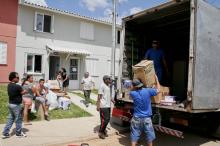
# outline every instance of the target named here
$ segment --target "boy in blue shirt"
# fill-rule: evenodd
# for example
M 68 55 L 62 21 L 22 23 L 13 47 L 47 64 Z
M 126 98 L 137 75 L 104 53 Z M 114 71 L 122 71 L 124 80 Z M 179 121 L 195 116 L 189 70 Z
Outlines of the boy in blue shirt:
M 142 83 L 137 79 L 133 80 L 132 85 L 133 83 L 133 89 L 130 93 L 131 98 L 132 96 L 134 109 L 133 117 L 131 121 L 131 140 L 132 146 L 136 146 L 136 144 L 143 130 L 145 132 L 146 138 L 148 145 L 148 146 L 152 146 L 152 143 L 155 138 L 155 135 L 151 119 L 152 114 L 151 103 L 151 97 L 157 95 L 160 89 L 160 85 L 158 80 L 156 76 L 156 84 L 157 82 L 156 88 L 144 88 Z

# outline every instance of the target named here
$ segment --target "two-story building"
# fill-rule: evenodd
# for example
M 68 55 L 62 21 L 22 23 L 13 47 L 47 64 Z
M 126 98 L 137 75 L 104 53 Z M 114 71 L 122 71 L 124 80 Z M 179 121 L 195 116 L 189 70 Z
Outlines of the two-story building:
M 0 2 L 0 83 L 5 83 L 9 82 L 8 77 L 9 72 L 14 71 L 15 71 L 15 62 L 16 42 L 17 24 L 18 4 L 18 0 L 4 0 Z
M 36 81 L 40 78 L 51 79 L 56 79 L 56 76 L 61 67 L 67 68 L 66 69 L 70 79 L 70 89 L 79 89 L 81 79 L 85 71 L 88 71 L 94 79 L 97 86 L 97 88 L 102 80 L 102 76 L 106 74 L 110 75 L 112 42 L 112 27 L 111 23 L 93 18 L 88 17 L 48 7 L 26 2 L 21 0 L 19 5 L 18 14 L 17 39 L 16 48 L 16 69 L 21 75 L 28 74 L 33 74 Z M 118 73 L 120 35 L 121 27 L 117 25 L 117 38 L 116 61 L 116 75 Z

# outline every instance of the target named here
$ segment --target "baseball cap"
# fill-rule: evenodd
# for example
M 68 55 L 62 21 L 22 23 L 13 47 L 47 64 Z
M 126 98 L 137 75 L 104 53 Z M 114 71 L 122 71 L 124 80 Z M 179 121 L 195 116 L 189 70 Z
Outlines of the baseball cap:
M 110 79 L 111 79 L 111 77 L 107 75 L 104 75 L 103 78 L 103 80 Z
M 138 87 L 139 88 L 143 86 L 143 83 L 138 79 L 134 79 L 132 82 L 132 83 L 134 87 Z

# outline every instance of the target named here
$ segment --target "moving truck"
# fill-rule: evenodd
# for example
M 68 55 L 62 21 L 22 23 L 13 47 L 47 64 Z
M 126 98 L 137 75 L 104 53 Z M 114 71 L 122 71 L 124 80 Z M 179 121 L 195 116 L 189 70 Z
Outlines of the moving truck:
M 157 104 L 152 105 L 160 112 L 160 119 L 165 123 L 181 124 L 181 125 L 201 128 L 202 127 L 207 127 L 208 132 L 217 130 L 220 123 L 220 66 L 220 9 L 217 8 L 211 5 L 204 0 L 179 0 L 177 1 L 171 1 L 155 7 L 145 10 L 133 15 L 123 18 L 122 23 L 123 30 L 122 31 L 121 58 L 120 69 L 118 79 L 120 86 L 123 79 L 132 79 L 132 66 L 143 60 L 145 52 L 151 47 L 152 41 L 155 39 L 160 41 L 161 47 L 165 53 L 166 59 L 168 65 L 170 77 L 168 82 L 161 83 L 164 86 L 169 86 L 171 95 L 175 96 L 178 103 L 168 106 Z M 120 105 L 128 105 L 129 101 L 124 100 L 123 98 L 119 97 Z

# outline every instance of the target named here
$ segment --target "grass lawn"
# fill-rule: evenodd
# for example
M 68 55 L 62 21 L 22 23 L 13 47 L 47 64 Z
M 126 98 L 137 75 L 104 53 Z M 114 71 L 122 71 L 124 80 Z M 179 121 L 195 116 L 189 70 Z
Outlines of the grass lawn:
M 93 93 L 98 95 L 98 90 L 97 89 L 93 89 L 92 92 Z
M 74 104 L 71 104 L 70 109 L 68 110 L 60 110 L 62 109 L 53 110 L 49 112 L 50 116 L 50 119 L 59 119 L 72 118 L 81 117 L 92 116 L 92 115 L 80 108 Z M 8 111 L 7 105 L 8 103 L 7 88 L 8 87 L 4 85 L 0 85 L 0 124 L 5 123 L 7 121 Z M 37 121 L 41 118 L 36 116 L 38 114 L 34 113 L 36 114 L 31 113 L 30 115 L 30 119 L 34 121 Z
M 84 99 L 85 99 L 84 95 L 80 93 L 76 92 L 73 91 L 72 93 L 79 96 Z M 90 103 L 94 105 L 96 105 L 96 101 L 92 99 L 90 99 Z
M 7 106 L 8 102 L 7 87 L 6 85 L 0 85 L 0 124 L 5 123 L 7 119 L 8 114 L 8 110 Z

